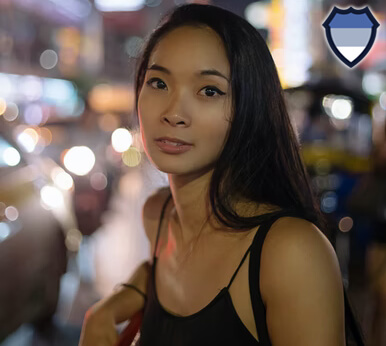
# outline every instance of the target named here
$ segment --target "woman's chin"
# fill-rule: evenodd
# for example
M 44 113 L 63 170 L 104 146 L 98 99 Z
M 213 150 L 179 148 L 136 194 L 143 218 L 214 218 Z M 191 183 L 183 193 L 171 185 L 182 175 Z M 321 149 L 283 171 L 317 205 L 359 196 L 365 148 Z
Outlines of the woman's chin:
M 188 167 L 180 165 L 173 165 L 162 163 L 158 163 L 158 164 L 152 161 L 154 166 L 160 171 L 167 174 L 180 175 L 186 175 L 194 172 L 194 169 L 193 171 L 189 169 L 188 168 Z

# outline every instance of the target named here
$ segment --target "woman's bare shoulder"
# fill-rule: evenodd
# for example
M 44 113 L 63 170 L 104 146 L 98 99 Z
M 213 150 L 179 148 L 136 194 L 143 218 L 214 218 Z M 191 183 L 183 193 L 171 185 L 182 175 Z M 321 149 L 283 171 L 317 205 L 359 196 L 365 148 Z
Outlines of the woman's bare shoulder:
M 316 345 L 343 345 L 344 337 L 344 312 L 343 287 L 338 260 L 333 247 L 323 233 L 312 223 L 303 219 L 291 217 L 283 217 L 273 224 L 265 239 L 261 255 L 260 280 L 262 297 L 267 307 L 267 323 L 273 345 L 309 345 L 314 343 L 315 335 L 321 335 Z
M 151 244 L 151 249 L 153 250 L 155 243 L 156 233 L 158 225 L 160 218 L 162 208 L 167 198 L 170 194 L 170 186 L 166 186 L 156 190 L 155 192 L 148 197 L 143 206 L 142 211 L 142 217 L 144 229 L 147 236 Z
M 327 238 L 316 225 L 307 220 L 295 217 L 282 217 L 273 224 L 265 239 L 261 255 L 261 265 L 262 275 L 267 274 L 266 276 L 271 278 L 275 270 L 296 261 L 309 265 L 312 263 L 320 269 L 325 266 L 333 267 L 338 270 L 336 253 L 332 245 Z M 290 268 L 296 272 L 299 268 L 299 264 Z

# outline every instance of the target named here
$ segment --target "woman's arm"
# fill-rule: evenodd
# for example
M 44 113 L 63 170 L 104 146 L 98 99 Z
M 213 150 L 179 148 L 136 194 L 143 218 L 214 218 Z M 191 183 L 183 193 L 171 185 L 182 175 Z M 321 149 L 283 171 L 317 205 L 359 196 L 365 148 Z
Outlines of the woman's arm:
M 116 325 L 124 321 L 131 319 L 134 314 L 143 308 L 145 299 L 139 292 L 132 288 L 120 287 L 117 291 L 93 305 L 87 312 L 83 323 L 79 346 L 114 346 L 118 340 L 118 334 L 116 330 Z M 143 262 L 136 270 L 127 283 L 132 284 L 140 290 L 145 293 L 146 284 L 149 270 L 149 266 L 148 262 Z
M 145 301 L 144 296 L 132 288 L 121 285 L 111 295 L 103 299 L 97 303 L 89 310 L 91 314 L 100 308 L 112 314 L 115 323 L 117 324 L 130 319 L 133 315 L 144 307 Z M 150 263 L 147 261 L 139 265 L 131 277 L 124 283 L 130 284 L 134 286 L 146 295 L 146 289 L 147 281 L 150 269 Z
M 132 318 L 134 314 L 143 308 L 145 303 L 145 297 L 131 287 L 121 286 L 113 293 L 95 304 L 87 311 L 82 329 L 82 333 L 79 346 L 103 346 L 114 345 L 118 337 L 115 329 L 115 325 Z M 153 254 L 155 243 L 156 232 L 163 203 L 168 194 L 168 190 L 164 188 L 157 191 L 147 199 L 143 207 L 142 217 L 143 221 L 143 225 L 150 244 L 150 253 Z M 146 295 L 147 282 L 151 267 L 149 261 L 140 264 L 130 278 L 126 283 L 134 286 Z
M 261 258 L 260 280 L 262 296 L 267 312 L 266 316 L 268 329 L 272 345 L 277 346 L 345 346 L 343 285 L 338 261 L 334 250 L 330 242 L 314 224 L 302 219 L 286 217 L 276 221 L 268 233 L 264 243 Z

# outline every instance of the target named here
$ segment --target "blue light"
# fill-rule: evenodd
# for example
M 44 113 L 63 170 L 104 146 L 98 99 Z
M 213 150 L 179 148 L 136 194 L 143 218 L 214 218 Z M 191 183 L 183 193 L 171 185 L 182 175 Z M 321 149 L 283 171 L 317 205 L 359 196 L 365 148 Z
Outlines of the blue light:
M 321 210 L 326 213 L 331 213 L 335 211 L 337 207 L 338 202 L 337 195 L 335 192 L 329 191 L 324 193 L 323 193 L 321 197 Z

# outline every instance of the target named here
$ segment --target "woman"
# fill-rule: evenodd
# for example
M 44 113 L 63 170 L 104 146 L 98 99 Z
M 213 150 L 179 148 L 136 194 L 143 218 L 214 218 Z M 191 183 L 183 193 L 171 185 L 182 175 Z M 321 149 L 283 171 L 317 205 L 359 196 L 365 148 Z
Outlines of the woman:
M 314 346 L 318 345 L 343 346 L 345 342 L 343 289 L 338 262 L 333 247 L 317 226 L 323 227 L 322 217 L 313 196 L 307 175 L 299 153 L 299 145 L 286 110 L 276 68 L 264 40 L 248 22 L 232 13 L 214 6 L 191 4 L 178 7 L 163 19 L 146 44 L 138 66 L 136 78 L 136 105 L 145 152 L 155 167 L 168 174 L 169 187 L 160 190 L 148 199 L 143 208 L 144 226 L 152 247 L 153 263 L 140 266 L 129 282 L 131 286 L 124 288 L 99 303 L 90 310 L 84 324 L 80 345 L 113 345 L 117 339 L 114 324 L 131 318 L 135 312 L 145 307 L 139 345 L 237 345 Z M 181 141 L 184 145 L 169 142 Z

